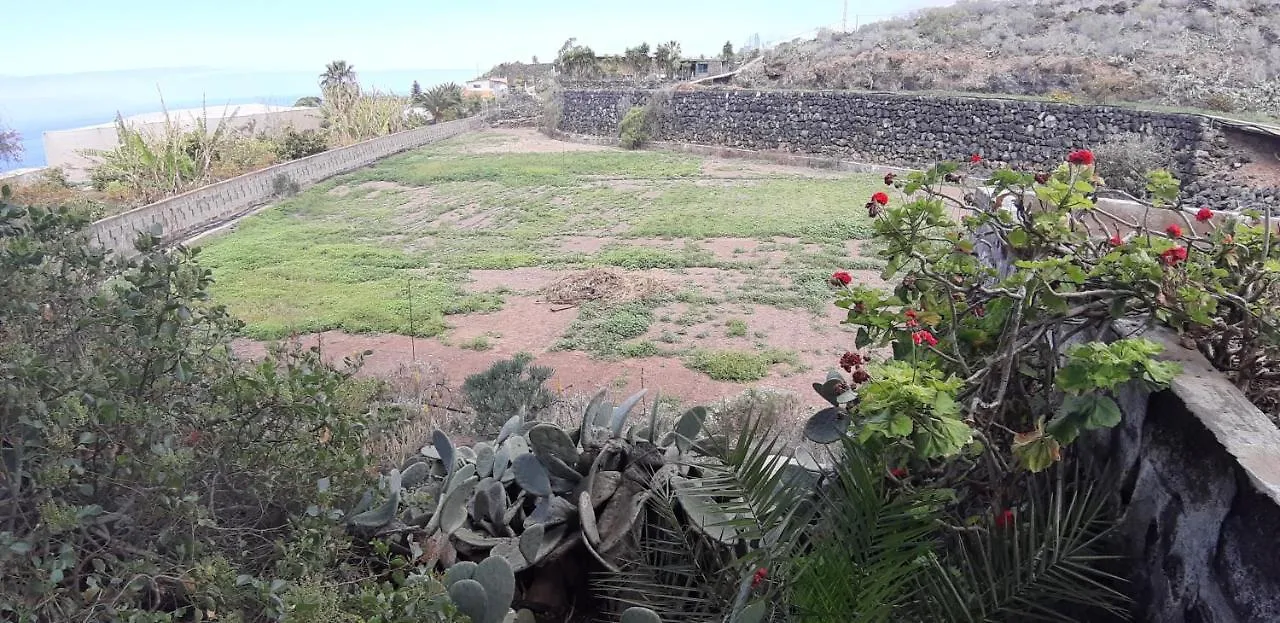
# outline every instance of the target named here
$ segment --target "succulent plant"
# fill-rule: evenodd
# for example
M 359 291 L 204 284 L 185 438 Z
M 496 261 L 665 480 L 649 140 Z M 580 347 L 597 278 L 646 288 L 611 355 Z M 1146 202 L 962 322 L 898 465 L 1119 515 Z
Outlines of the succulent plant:
M 639 607 L 631 607 L 622 612 L 621 618 L 621 623 L 663 623 L 658 614 L 649 608 Z
M 645 394 L 640 392 L 613 406 L 602 391 L 591 398 L 577 430 L 568 432 L 551 423 L 527 421 L 519 414 L 505 421 L 495 439 L 459 447 L 438 429 L 420 455 L 386 476 L 386 499 L 375 507 L 372 494 L 349 518 L 351 526 L 378 534 L 412 533 L 415 544 L 434 537 L 447 570 L 445 578 L 449 593 L 461 610 L 480 622 L 520 619 L 508 612 L 514 583 L 504 580 L 529 568 L 549 565 L 574 551 L 588 554 L 609 569 L 617 570 L 635 548 L 636 531 L 656 490 L 673 493 L 693 528 L 728 547 L 741 546 L 733 517 L 722 514 L 699 491 L 704 466 L 715 460 L 703 454 L 720 443 L 703 432 L 708 410 L 698 406 L 682 414 L 670 429 L 660 431 L 656 405 L 648 412 L 646 426 L 628 428 L 627 420 Z M 622 614 L 623 623 L 651 623 L 660 619 L 651 610 L 632 607 Z M 397 520 L 402 499 L 434 500 L 405 510 L 402 521 Z
M 445 573 L 445 582 L 450 598 L 459 610 L 471 618 L 474 623 L 501 623 L 508 615 L 515 592 L 515 578 L 512 568 L 505 558 L 495 556 L 487 558 L 478 564 L 467 561 L 456 564 Z

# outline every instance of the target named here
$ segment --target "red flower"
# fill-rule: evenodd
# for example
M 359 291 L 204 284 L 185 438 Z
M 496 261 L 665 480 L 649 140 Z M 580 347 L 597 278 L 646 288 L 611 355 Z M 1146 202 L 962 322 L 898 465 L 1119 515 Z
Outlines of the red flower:
M 843 285 L 848 285 L 851 283 L 852 279 L 851 275 L 847 272 L 843 271 L 838 271 L 833 273 L 830 279 L 833 284 L 836 283 Z
M 918 313 L 911 309 L 908 309 L 903 313 L 906 318 L 906 327 L 914 327 L 918 326 L 917 314 Z
M 1036 173 L 1034 177 L 1036 183 L 1041 184 L 1046 184 L 1049 180 L 1051 176 L 1047 173 Z
M 908 471 L 904 468 L 897 467 L 899 468 L 892 468 L 889 473 L 895 478 L 899 479 L 903 479 L 907 477 Z
M 863 359 L 860 354 L 853 352 L 845 352 L 840 359 L 840 367 L 847 372 L 851 371 L 855 367 L 862 365 Z
M 871 218 L 876 218 L 883 210 L 882 206 L 873 201 L 869 201 L 865 206 L 868 212 L 868 216 Z
M 982 156 L 976 153 L 971 155 L 969 159 L 970 163 L 978 163 L 982 161 Z
M 1005 509 L 995 517 L 995 526 L 1002 528 L 1008 527 L 1013 525 L 1015 517 L 1013 511 L 1009 509 Z
M 884 181 L 885 185 L 892 185 L 896 178 L 896 174 L 891 172 L 890 173 L 886 173 L 884 177 Z
M 1091 151 L 1084 149 L 1071 152 L 1066 159 L 1070 164 L 1084 166 L 1091 166 L 1094 162 L 1094 156 Z
M 1176 246 L 1161 253 L 1162 260 L 1168 265 L 1175 265 L 1186 260 L 1188 255 L 1186 247 Z
M 1109 239 L 1109 243 L 1114 247 L 1122 246 L 1124 243 L 1123 239 L 1121 238 L 1119 234 L 1115 234 Z
M 872 195 L 872 201 L 880 205 L 885 205 L 889 202 L 889 198 L 887 194 L 883 192 L 877 192 Z
M 761 567 L 754 572 L 752 581 L 751 585 L 753 589 L 757 587 L 762 582 L 767 578 L 767 568 Z
M 191 430 L 184 443 L 186 446 L 193 447 L 200 443 L 203 436 L 200 430 Z
M 1170 237 L 1177 238 L 1183 235 L 1182 229 L 1176 223 L 1168 226 L 1165 231 Z
M 938 342 L 931 332 L 927 330 L 921 330 L 913 332 L 912 337 L 914 344 L 919 345 L 923 343 L 929 346 L 935 346 Z
M 1198 222 L 1204 222 L 1208 221 L 1212 219 L 1214 215 L 1212 210 L 1207 207 L 1201 207 L 1196 213 L 1195 217 Z
M 859 367 L 851 373 L 851 377 L 852 381 L 859 384 L 867 382 L 871 378 L 864 368 Z

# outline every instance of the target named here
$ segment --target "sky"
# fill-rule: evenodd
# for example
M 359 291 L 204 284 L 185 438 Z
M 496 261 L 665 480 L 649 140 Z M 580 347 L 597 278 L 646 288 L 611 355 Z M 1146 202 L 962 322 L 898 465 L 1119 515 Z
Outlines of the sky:
M 22 27 L 5 29 L 5 49 L 26 52 L 6 55 L 0 63 L 0 75 L 35 75 L 166 67 L 209 67 L 262 70 L 312 70 L 340 57 L 362 69 L 483 69 L 507 59 L 551 59 L 565 39 L 572 36 L 602 52 L 615 52 L 640 41 L 679 40 L 686 52 L 716 54 L 726 39 L 739 43 L 755 32 L 770 40 L 841 22 L 845 0 L 648 0 L 626 4 L 601 0 L 364 0 L 356 3 L 327 0 L 219 0 L 194 3 L 169 0 L 50 0 L 23 2 L 6 0 L 5 23 Z M 936 0 L 849 0 L 850 23 L 854 16 L 905 12 L 924 5 L 943 3 Z
M 0 123 L 22 132 L 29 156 L 23 163 L 0 163 L 0 170 L 43 164 L 40 137 L 42 132 L 110 121 L 116 112 L 130 114 L 160 110 L 161 95 L 169 108 L 250 103 L 290 104 L 298 97 L 317 93 L 316 76 L 330 60 L 343 59 L 354 66 L 364 85 L 404 93 L 415 78 L 426 87 L 441 82 L 465 80 L 503 61 L 552 61 L 564 41 L 573 36 L 599 53 L 618 53 L 639 42 L 679 41 L 685 55 L 718 55 L 726 39 L 739 47 L 755 34 L 766 43 L 814 34 L 820 27 L 839 28 L 846 15 L 850 26 L 950 2 L 946 0 L 847 0 L 828 0 L 647 0 L 625 4 L 603 0 L 373 0 L 209 0 L 193 3 L 165 0 L 0 0 L 5 16 L 4 53 L 0 55 Z

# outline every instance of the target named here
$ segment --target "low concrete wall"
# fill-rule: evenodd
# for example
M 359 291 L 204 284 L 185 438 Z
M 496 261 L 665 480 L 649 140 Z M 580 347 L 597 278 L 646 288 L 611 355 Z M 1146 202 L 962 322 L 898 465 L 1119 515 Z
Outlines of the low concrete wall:
M 328 151 L 223 181 L 95 222 L 91 227 L 91 238 L 108 251 L 130 255 L 134 253 L 133 243 L 139 233 L 159 225 L 166 241 L 179 240 L 241 215 L 279 197 L 279 185 L 295 184 L 304 187 L 336 175 L 366 166 L 390 155 L 484 127 L 489 118 L 480 116 L 415 129 Z
M 0 185 L 9 185 L 13 186 L 31 184 L 42 180 L 48 171 L 48 167 L 38 167 L 34 168 L 26 168 L 0 173 Z

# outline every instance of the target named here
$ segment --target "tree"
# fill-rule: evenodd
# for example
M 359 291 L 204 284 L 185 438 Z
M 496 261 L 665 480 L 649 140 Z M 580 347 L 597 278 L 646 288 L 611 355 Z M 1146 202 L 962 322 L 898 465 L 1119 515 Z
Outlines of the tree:
M 10 161 L 15 162 L 20 158 L 23 152 L 23 147 L 21 141 L 21 136 L 15 131 L 0 124 L 0 162 Z
M 654 53 L 654 60 L 659 69 L 666 73 L 669 76 L 675 73 L 679 65 L 681 57 L 681 50 L 679 42 L 674 40 L 658 45 Z
M 427 109 L 432 116 L 432 121 L 437 123 L 458 116 L 458 110 L 462 103 L 462 88 L 455 83 L 448 83 L 435 86 L 423 93 L 420 104 Z
M 535 65 L 539 63 L 537 55 L 533 55 L 532 58 L 532 63 L 535 64 Z
M 730 41 L 726 41 L 722 49 L 721 57 L 726 63 L 730 62 L 734 59 L 735 55 L 732 43 Z
M 590 47 L 577 44 L 576 38 L 569 38 L 562 46 L 557 56 L 555 64 L 556 70 L 561 73 L 573 77 L 583 77 L 595 74 L 598 69 L 598 61 L 594 52 Z
M 358 80 L 354 67 L 343 60 L 331 61 L 326 67 L 326 69 L 320 76 L 320 85 L 323 91 L 327 92 L 339 90 L 350 91 L 358 91 Z
M 410 93 L 412 102 L 416 104 L 422 99 L 423 93 L 420 83 L 416 80 L 414 80 L 411 87 Z
M 635 70 L 636 74 L 644 74 L 648 72 L 652 62 L 650 55 L 650 47 L 648 43 L 644 42 L 632 48 L 627 48 L 624 54 L 624 58 L 627 66 Z
M 322 102 L 320 98 L 315 96 L 306 96 L 296 100 L 293 106 L 296 107 L 311 107 L 313 108 L 321 106 Z

